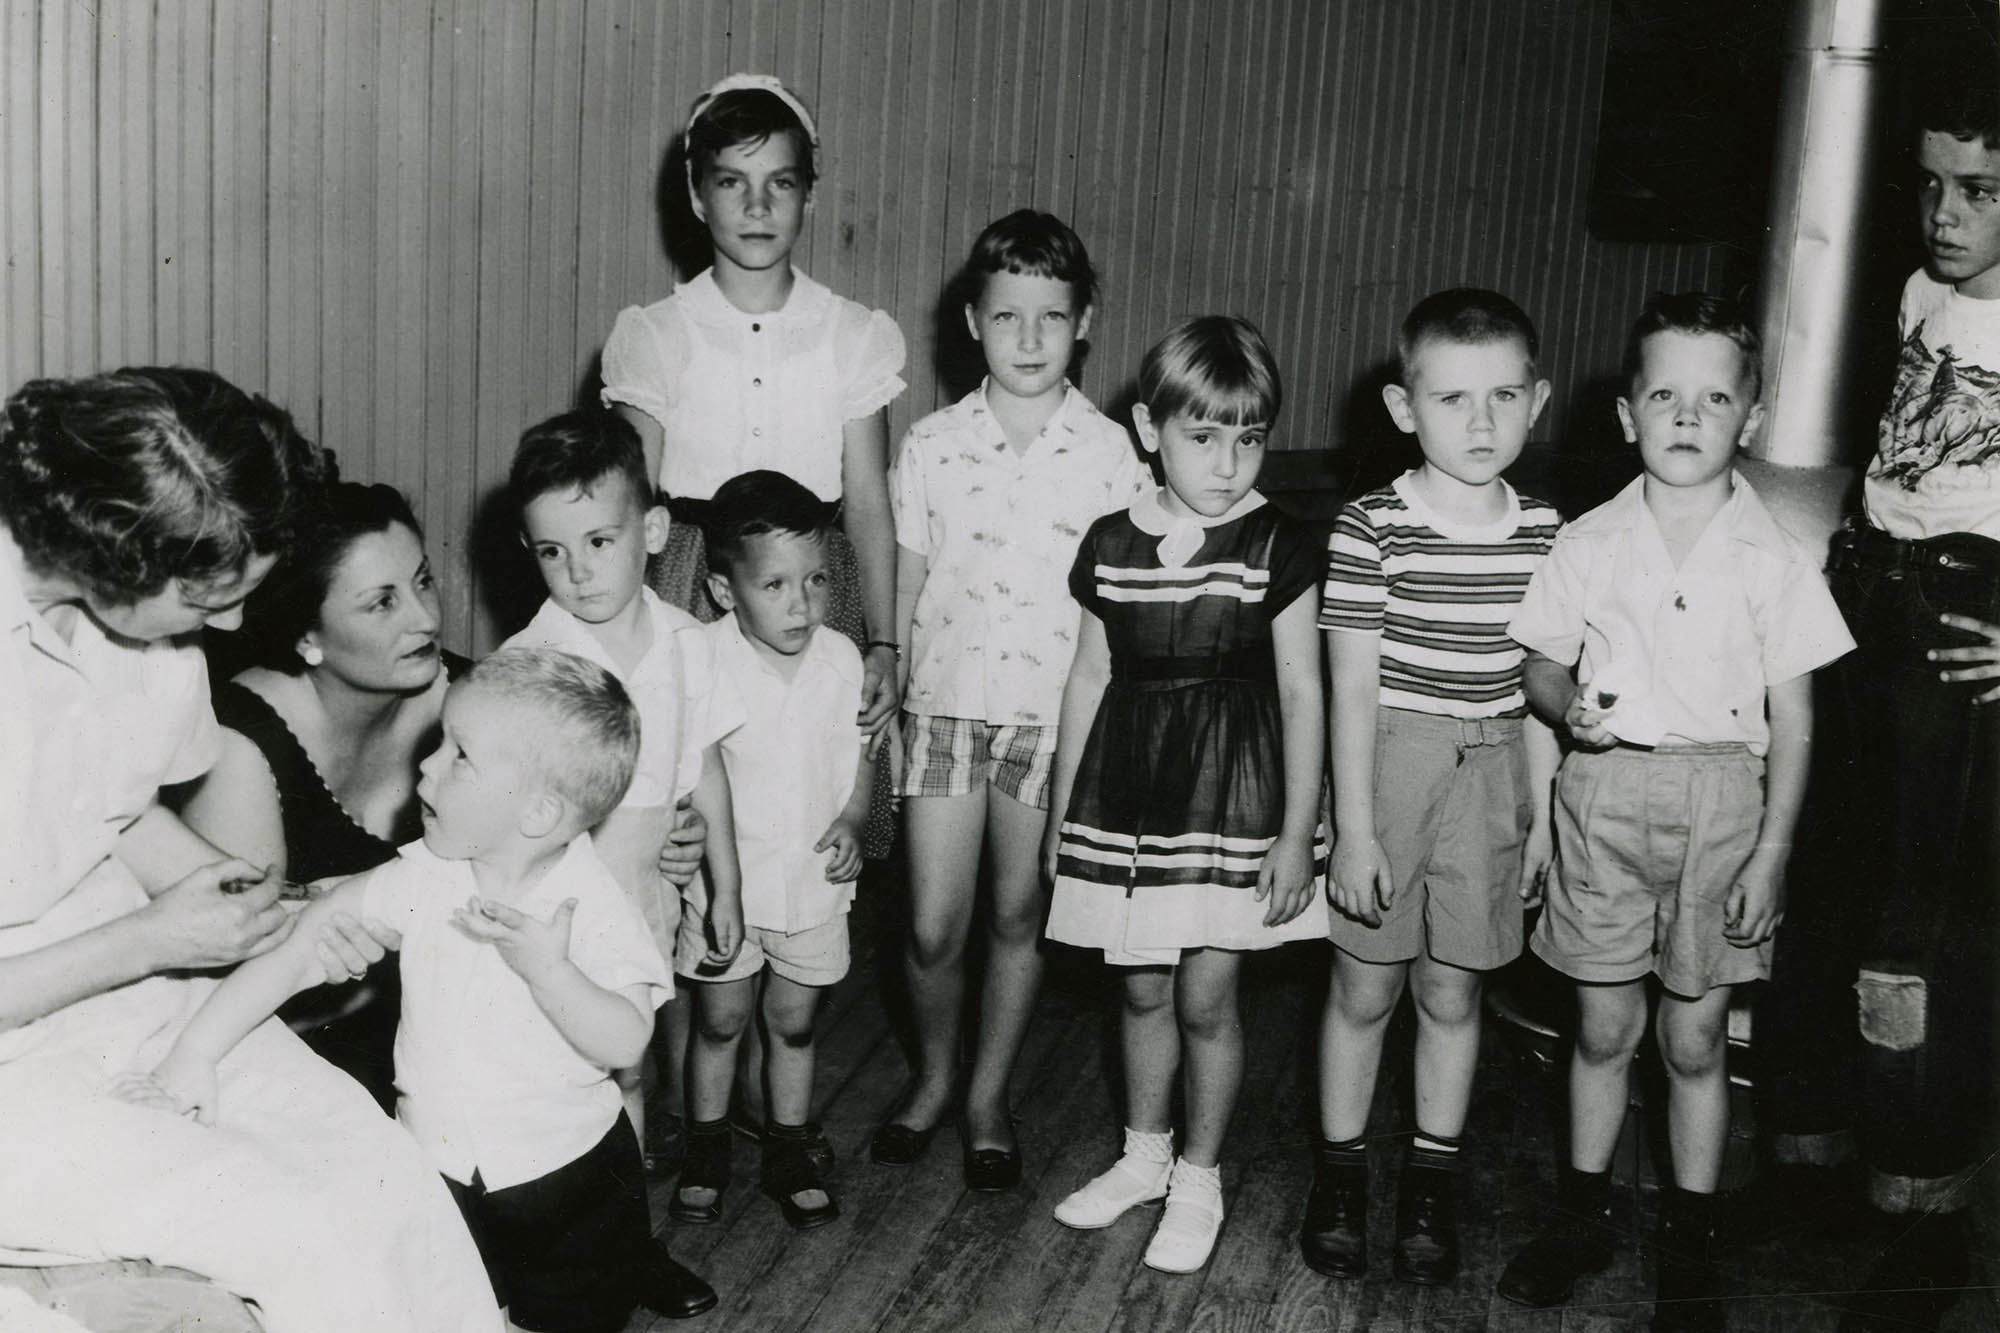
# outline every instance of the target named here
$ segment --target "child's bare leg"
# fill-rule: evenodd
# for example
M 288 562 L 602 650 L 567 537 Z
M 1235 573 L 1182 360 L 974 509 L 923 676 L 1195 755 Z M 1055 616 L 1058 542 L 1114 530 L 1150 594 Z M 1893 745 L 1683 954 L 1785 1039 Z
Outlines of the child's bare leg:
M 1241 955 L 1228 949 L 1186 950 L 1176 971 L 1176 1010 L 1181 1037 L 1186 1049 L 1185 1088 L 1188 1127 L 1180 1157 L 1196 1167 L 1216 1167 L 1241 1080 L 1243 1059 L 1242 1033 L 1237 1005 L 1237 981 Z
M 1047 905 L 1039 856 L 1047 812 L 1017 800 L 997 788 L 989 788 L 985 837 L 991 864 L 992 916 L 987 928 L 989 948 L 983 985 L 977 1050 L 966 1096 L 967 1148 L 1014 1149 L 1016 1139 L 1008 1115 L 1008 1083 L 1032 1014 L 1043 970 L 1040 940 Z
M 1646 1000 L 1643 981 L 1621 983 L 1578 985 L 1578 1029 L 1569 1074 L 1569 1108 L 1572 1140 L 1570 1154 L 1572 1167 L 1581 1172 L 1602 1172 L 1608 1170 L 1627 1111 L 1631 1060 L 1645 1032 Z
M 753 1126 L 761 1125 L 768 1114 L 768 1082 L 766 1074 L 764 1031 L 759 1024 L 750 1023 L 738 1048 L 737 1071 L 734 1097 L 740 1109 Z M 751 979 L 756 998 L 752 1006 L 761 1005 L 762 990 L 770 974 L 767 969 Z
M 930 1129 L 947 1111 L 955 1087 L 964 989 L 964 951 L 975 901 L 981 845 L 986 821 L 986 793 L 982 787 L 965 796 L 915 797 L 906 800 L 911 923 L 906 952 L 906 968 L 918 1039 L 918 1064 L 914 1088 L 893 1121 L 915 1129 Z
M 1657 1035 L 1669 1081 L 1668 1129 L 1673 1161 L 1673 1182 L 1685 1191 L 1707 1194 L 1716 1191 L 1727 1141 L 1729 1109 L 1726 1055 L 1727 1020 L 1732 988 L 1718 985 L 1696 1000 L 1665 993 L 1661 999 Z
M 1133 967 L 1125 970 L 1121 1019 L 1121 1042 L 1127 1098 L 1126 1125 L 1146 1133 L 1169 1133 L 1174 1080 L 1181 1061 L 1180 1031 L 1176 1018 L 1174 970 L 1162 967 Z
M 1435 1138 L 1455 1140 L 1463 1133 L 1479 1051 L 1482 974 L 1436 960 L 1426 953 L 1418 957 L 1410 971 L 1418 1021 L 1414 1063 L 1417 1130 Z
M 670 1113 L 685 1116 L 687 1112 L 686 1068 L 690 1036 L 692 1003 L 688 993 L 695 984 L 676 978 L 676 995 L 657 1011 L 651 1051 L 655 1073 L 650 1095 L 664 1105 Z
M 815 1067 L 815 1020 L 824 989 L 793 982 L 767 969 L 763 981 L 761 1011 L 765 1035 L 763 1076 L 769 1090 L 769 1117 L 775 1124 L 801 1127 L 809 1120 Z M 794 1202 L 808 1209 L 824 1207 L 828 1197 L 822 1190 L 807 1190 L 794 1195 Z
M 688 1103 L 690 1119 L 697 1121 L 719 1121 L 726 1116 L 734 1078 L 737 1046 L 753 1012 L 754 992 L 749 978 L 723 982 L 695 983 L 694 1018 L 688 1061 Z M 711 1189 L 683 1186 L 678 1193 L 695 1207 L 705 1207 L 714 1200 Z
M 1403 991 L 1408 970 L 1406 962 L 1382 964 L 1364 961 L 1336 947 L 1321 1024 L 1319 1054 L 1321 1136 L 1331 1142 L 1344 1143 L 1365 1135 L 1371 1109 L 1386 1028 Z

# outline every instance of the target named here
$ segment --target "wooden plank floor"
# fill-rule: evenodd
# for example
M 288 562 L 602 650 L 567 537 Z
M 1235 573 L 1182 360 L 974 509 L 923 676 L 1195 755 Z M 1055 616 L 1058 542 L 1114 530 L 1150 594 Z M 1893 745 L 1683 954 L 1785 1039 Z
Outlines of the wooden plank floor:
M 1246 1076 L 1223 1163 L 1229 1214 L 1214 1258 L 1201 1274 L 1168 1277 L 1139 1262 L 1158 1210 L 1138 1210 L 1104 1232 L 1069 1232 L 1051 1218 L 1054 1204 L 1110 1161 L 1117 1148 L 1115 978 L 1092 958 L 1053 945 L 1052 964 L 1014 1084 L 1026 1178 L 1013 1194 L 973 1195 L 961 1188 L 957 1130 L 942 1130 L 924 1161 L 908 1169 L 877 1166 L 865 1157 L 869 1132 L 895 1107 L 908 1067 L 889 1015 L 899 1011 L 893 883 L 867 882 L 855 914 L 855 971 L 833 994 L 822 1030 L 816 1105 L 841 1161 L 834 1181 L 843 1214 L 832 1226 L 795 1234 L 755 1188 L 756 1147 L 740 1141 L 722 1221 L 704 1228 L 661 1222 L 675 1254 L 709 1278 L 721 1294 L 720 1308 L 689 1324 L 636 1315 L 627 1332 L 695 1328 L 707 1333 L 876 1330 L 1059 1330 L 1063 1333 L 1284 1330 L 1501 1330 L 1522 1333 L 1643 1328 L 1650 1312 L 1651 1266 L 1639 1244 L 1625 1243 L 1609 1272 L 1581 1283 L 1572 1305 L 1557 1311 L 1524 1311 L 1492 1293 L 1507 1258 L 1535 1232 L 1551 1194 L 1561 1089 L 1489 1028 L 1469 1130 L 1462 1204 L 1463 1274 L 1449 1290 L 1395 1283 L 1383 1262 L 1363 1281 L 1328 1280 L 1305 1267 L 1297 1252 L 1314 1120 L 1314 1041 L 1327 964 L 1326 945 L 1297 945 L 1254 957 L 1244 970 Z M 1731 1256 L 1732 1330 L 1836 1330 L 1844 1292 L 1867 1269 L 1883 1238 L 1865 1236 L 1837 1243 L 1784 1239 Z M 1408 1003 L 1388 1044 L 1403 1060 L 1382 1078 L 1372 1125 L 1379 1179 L 1391 1180 L 1408 1098 Z M 1986 1285 L 1961 1299 L 1946 1327 L 1961 1333 L 2000 1328 L 2000 1292 Z M 1652 1234 L 1653 1199 L 1630 1187 L 1617 1200 L 1628 1242 Z M 1371 1237 L 1384 1252 L 1392 1223 L 1392 1191 L 1378 1188 Z M 671 1180 L 653 1188 L 654 1216 L 664 1220 Z M 1999 1249 L 1989 1224 L 1983 1249 Z

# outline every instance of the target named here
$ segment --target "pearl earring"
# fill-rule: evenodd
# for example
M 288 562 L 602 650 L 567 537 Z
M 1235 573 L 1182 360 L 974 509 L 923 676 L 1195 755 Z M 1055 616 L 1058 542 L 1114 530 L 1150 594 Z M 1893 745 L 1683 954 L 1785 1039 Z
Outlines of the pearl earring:
M 308 668 L 323 664 L 324 659 L 323 651 L 316 645 L 306 642 L 302 642 L 297 652 Z

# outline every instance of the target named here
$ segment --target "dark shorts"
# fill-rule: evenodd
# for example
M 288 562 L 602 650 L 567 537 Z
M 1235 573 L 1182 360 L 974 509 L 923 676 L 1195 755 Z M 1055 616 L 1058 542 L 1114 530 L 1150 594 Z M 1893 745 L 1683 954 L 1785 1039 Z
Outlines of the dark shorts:
M 445 1179 L 484 1261 L 496 1296 L 516 1326 L 539 1333 L 570 1333 L 621 1329 L 637 1304 L 638 1281 L 651 1239 L 645 1180 L 636 1135 L 622 1111 L 605 1136 L 584 1155 L 541 1177 L 497 1191 Z

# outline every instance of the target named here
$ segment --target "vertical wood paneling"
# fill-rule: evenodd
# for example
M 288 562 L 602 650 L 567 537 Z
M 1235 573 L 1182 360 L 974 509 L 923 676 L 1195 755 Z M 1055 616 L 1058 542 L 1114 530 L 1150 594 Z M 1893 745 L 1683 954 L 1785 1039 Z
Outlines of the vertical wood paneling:
M 1539 320 L 1558 395 L 1540 434 L 1555 439 L 1593 424 L 1569 419 L 1588 382 L 1613 371 L 1624 324 L 1650 290 L 1745 281 L 1715 248 L 1605 244 L 1583 228 L 1611 12 L 1608 0 L 1498 6 L 1471 0 L 964 0 L 350 0 L 105 0 L 93 10 L 62 0 L 0 0 L 0 372 L 7 382 L 145 359 L 203 363 L 278 398 L 339 452 L 347 475 L 402 486 L 428 525 L 454 647 L 483 648 L 498 630 L 482 602 L 471 527 L 526 424 L 574 400 L 620 307 L 657 300 L 683 275 L 663 247 L 659 200 L 684 193 L 661 169 L 697 92 L 739 68 L 783 76 L 819 114 L 823 176 L 797 262 L 837 291 L 892 313 L 910 341 L 909 392 L 892 410 L 893 432 L 945 399 L 936 359 L 942 289 L 986 221 L 1027 204 L 1064 215 L 1087 241 L 1104 282 L 1084 386 L 1106 404 L 1126 389 L 1142 351 L 1173 318 L 1206 311 L 1237 311 L 1262 325 L 1283 359 L 1289 393 L 1282 448 L 1340 448 L 1355 424 L 1380 420 L 1367 376 L 1389 359 L 1401 314 L 1426 291 L 1470 281 L 1506 290 Z

